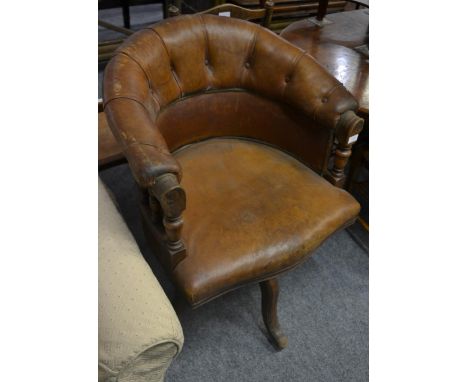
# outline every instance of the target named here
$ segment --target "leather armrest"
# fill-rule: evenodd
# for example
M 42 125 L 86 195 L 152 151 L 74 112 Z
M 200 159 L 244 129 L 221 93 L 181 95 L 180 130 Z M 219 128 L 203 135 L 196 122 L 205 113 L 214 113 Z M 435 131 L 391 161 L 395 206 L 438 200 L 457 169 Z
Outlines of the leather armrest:
M 289 83 L 284 92 L 283 97 L 285 101 L 292 104 L 300 109 L 308 115 L 316 122 L 323 126 L 333 129 L 337 129 L 340 124 L 339 122 L 343 115 L 348 112 L 355 112 L 358 107 L 357 102 L 344 86 L 344 85 L 337 80 L 311 56 L 307 54 L 303 54 L 297 62 Z
M 181 177 L 181 167 L 171 154 L 163 137 L 155 125 L 148 110 L 143 103 L 136 99 L 126 96 L 121 96 L 108 99 L 104 107 L 109 125 L 123 148 L 124 155 L 127 159 L 134 177 L 141 188 L 148 191 L 148 202 L 153 213 L 159 209 L 154 199 L 158 201 L 163 213 L 162 220 L 167 238 L 166 246 L 168 251 L 170 264 L 173 268 L 186 257 L 185 247 L 181 239 L 181 231 L 183 223 L 182 213 L 186 206 L 186 194 L 179 184 Z
M 109 125 L 123 148 L 124 155 L 127 159 L 133 174 L 140 187 L 148 189 L 155 186 L 156 178 L 164 174 L 170 173 L 175 174 L 180 182 L 181 174 L 181 167 L 168 150 L 166 142 L 158 130 L 154 126 L 149 114 L 145 107 L 137 101 L 129 98 L 115 98 L 108 101 L 105 105 L 105 110 Z

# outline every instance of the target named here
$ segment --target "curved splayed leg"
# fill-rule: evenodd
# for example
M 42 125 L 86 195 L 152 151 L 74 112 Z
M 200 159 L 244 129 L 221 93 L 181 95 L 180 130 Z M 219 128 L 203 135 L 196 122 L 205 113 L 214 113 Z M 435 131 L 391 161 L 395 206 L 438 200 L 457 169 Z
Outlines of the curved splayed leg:
M 278 321 L 277 314 L 277 303 L 279 291 L 278 282 L 276 278 L 264 281 L 260 283 L 262 298 L 262 314 L 265 325 L 273 341 L 279 350 L 284 349 L 287 345 L 288 341 L 287 337 L 283 334 Z

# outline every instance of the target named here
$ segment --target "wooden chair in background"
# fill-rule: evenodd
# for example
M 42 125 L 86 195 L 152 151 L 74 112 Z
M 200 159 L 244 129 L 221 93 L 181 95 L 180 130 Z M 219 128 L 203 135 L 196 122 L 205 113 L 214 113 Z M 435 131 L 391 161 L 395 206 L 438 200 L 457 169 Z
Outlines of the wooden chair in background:
M 210 14 L 219 16 L 223 16 L 250 21 L 261 20 L 261 24 L 266 28 L 270 27 L 272 15 L 273 13 L 274 3 L 270 1 L 265 1 L 261 9 L 250 9 L 238 6 L 238 5 L 227 3 L 215 6 L 215 7 L 196 13 L 199 14 Z M 179 2 L 179 6 L 175 5 L 169 6 L 168 12 L 170 18 L 181 14 L 181 2 Z
M 281 31 L 293 22 L 312 16 L 322 12 L 323 13 L 321 6 L 322 1 L 292 0 L 276 0 L 273 12 L 272 20 L 270 24 L 270 29 L 278 33 Z M 252 9 L 263 7 L 265 0 L 230 0 L 231 3 L 247 8 Z M 326 9 L 332 12 L 336 12 L 343 11 L 347 3 L 346 1 L 340 0 L 331 0 L 327 2 Z
M 125 28 L 130 29 L 131 27 L 130 11 L 130 7 L 135 6 L 162 3 L 163 18 L 167 18 L 167 9 L 169 4 L 169 0 L 98 0 L 98 10 L 113 8 L 121 8 L 122 12 L 123 24 Z
M 114 52 L 120 45 L 124 40 L 124 38 L 116 39 L 104 41 L 98 43 L 98 62 L 102 62 L 107 61 L 111 58 Z M 105 28 L 121 33 L 127 37 L 135 32 L 127 28 L 121 27 L 98 19 L 98 25 Z
M 348 2 L 355 4 L 355 9 L 360 9 L 361 6 L 365 8 L 369 8 L 369 0 L 348 0 Z

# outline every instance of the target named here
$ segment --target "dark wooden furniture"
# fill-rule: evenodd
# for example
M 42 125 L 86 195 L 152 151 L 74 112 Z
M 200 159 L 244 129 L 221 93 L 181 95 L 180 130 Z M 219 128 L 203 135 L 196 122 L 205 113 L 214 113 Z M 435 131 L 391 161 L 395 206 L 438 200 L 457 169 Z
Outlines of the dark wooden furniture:
M 285 348 L 287 341 L 280 328 L 277 317 L 278 276 L 305 261 L 314 249 L 335 232 L 353 223 L 358 215 L 360 206 L 350 194 L 343 190 L 345 166 L 350 155 L 354 137 L 361 132 L 363 120 L 355 114 L 357 102 L 343 86 L 310 56 L 259 25 L 241 20 L 204 14 L 175 17 L 134 34 L 122 46 L 106 68 L 104 80 L 104 108 L 110 128 L 120 144 L 141 192 L 140 207 L 145 235 L 155 254 L 192 307 L 197 307 L 223 294 L 250 283 L 259 283 L 262 291 L 262 314 L 271 339 L 278 348 Z M 329 167 L 332 143 L 336 137 L 337 143 L 334 159 Z
M 107 123 L 106 116 L 103 110 L 103 106 L 101 100 L 98 103 L 98 169 L 100 170 L 120 164 L 125 162 L 126 160 L 119 145 L 111 131 Z
M 250 9 L 227 3 L 219 5 L 204 11 L 199 12 L 196 14 L 210 14 L 225 17 L 231 17 L 243 20 L 252 21 L 260 21 L 265 28 L 269 28 L 270 26 L 274 4 L 270 1 L 266 1 L 263 9 Z M 175 6 L 170 6 L 168 12 L 170 17 L 173 17 L 181 15 L 180 9 Z
M 321 27 L 307 19 L 294 23 L 282 31 L 281 36 L 295 45 L 303 49 L 311 55 L 351 92 L 359 104 L 359 112 L 363 117 L 367 117 L 369 113 L 369 56 L 358 49 L 366 45 L 368 38 L 369 12 L 367 8 L 353 11 L 335 13 L 325 16 L 331 22 Z
M 359 10 L 330 14 L 325 17 L 330 22 L 321 26 L 317 25 L 314 20 L 306 19 L 292 24 L 281 33 L 282 37 L 309 53 L 352 93 L 359 103 L 358 114 L 365 119 L 364 131 L 356 144 L 353 156 L 350 161 L 347 189 L 352 192 L 363 203 L 368 204 L 368 180 L 361 182 L 355 181 L 355 176 L 363 165 L 368 167 L 368 159 L 369 91 L 369 69 L 368 40 L 369 10 L 364 8 Z M 364 221 L 363 226 L 368 230 L 368 222 Z
M 122 7 L 122 10 L 124 22 L 124 27 L 113 24 L 102 20 L 98 20 L 98 25 L 105 28 L 115 31 L 122 34 L 122 38 L 98 42 L 98 63 L 106 63 L 113 55 L 116 50 L 124 40 L 127 37 L 134 33 L 134 31 L 130 29 L 130 6 L 158 3 L 162 3 L 163 7 L 163 18 L 168 18 L 168 10 L 169 2 L 166 0 L 99 0 L 98 5 L 98 9 Z
M 346 0 L 349 2 L 355 4 L 355 9 L 360 9 L 360 7 L 369 8 L 369 0 Z
M 278 33 L 293 22 L 315 15 L 319 12 L 320 4 L 324 1 L 290 0 L 276 0 L 275 3 L 270 29 Z M 264 0 L 231 0 L 228 2 L 247 8 L 259 8 L 264 4 Z M 342 0 L 331 0 L 327 2 L 327 8 L 328 12 L 339 12 L 344 10 L 347 2 Z

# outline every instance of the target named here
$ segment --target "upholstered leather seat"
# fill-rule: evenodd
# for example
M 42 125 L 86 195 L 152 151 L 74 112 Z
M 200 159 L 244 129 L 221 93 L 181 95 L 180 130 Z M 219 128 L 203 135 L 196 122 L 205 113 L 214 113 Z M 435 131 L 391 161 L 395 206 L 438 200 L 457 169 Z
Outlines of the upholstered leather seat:
M 188 255 L 176 268 L 173 276 L 190 303 L 197 305 L 235 287 L 249 282 L 267 279 L 296 265 L 332 233 L 353 221 L 360 209 L 359 204 L 346 192 L 334 186 L 289 155 L 263 144 L 245 140 L 216 138 L 184 147 L 174 155 L 180 164 L 184 173 L 181 184 L 188 196 L 187 207 L 184 213 L 184 227 L 182 235 Z
M 262 289 L 262 310 L 266 327 L 280 349 L 287 343 L 279 328 L 276 313 L 278 290 L 276 275 L 297 264 L 332 233 L 350 223 L 357 217 L 359 205 L 348 193 L 336 187 L 344 184 L 344 169 L 356 136 L 362 129 L 362 120 L 355 115 L 357 103 L 344 87 L 309 55 L 267 30 L 249 22 L 210 15 L 197 15 L 172 18 L 133 34 L 107 66 L 104 81 L 104 106 L 109 124 L 123 151 L 141 191 L 141 210 L 146 237 L 158 257 L 193 307 L 246 283 L 259 281 Z

